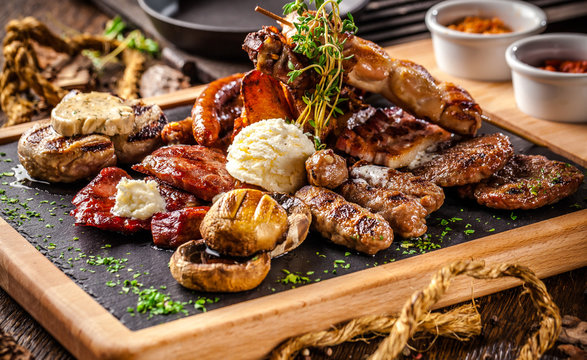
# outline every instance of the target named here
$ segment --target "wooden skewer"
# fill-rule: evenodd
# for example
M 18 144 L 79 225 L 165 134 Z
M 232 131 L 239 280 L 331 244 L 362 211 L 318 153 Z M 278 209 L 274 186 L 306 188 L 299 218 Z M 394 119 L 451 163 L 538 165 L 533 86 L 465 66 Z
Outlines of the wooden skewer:
M 260 13 L 273 19 L 283 24 L 293 28 L 294 26 L 291 22 L 279 16 L 278 15 L 256 5 L 255 10 L 255 11 Z

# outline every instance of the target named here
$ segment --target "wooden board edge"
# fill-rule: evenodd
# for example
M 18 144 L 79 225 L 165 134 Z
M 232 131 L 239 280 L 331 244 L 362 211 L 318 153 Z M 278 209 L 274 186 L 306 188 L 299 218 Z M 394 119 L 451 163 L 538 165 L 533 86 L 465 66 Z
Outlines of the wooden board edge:
M 225 355 L 235 359 L 249 359 L 262 357 L 284 339 L 304 332 L 326 328 L 332 324 L 365 314 L 397 312 L 413 292 L 427 285 L 431 275 L 443 266 L 457 259 L 484 259 L 487 263 L 514 262 L 533 268 L 540 277 L 547 277 L 587 265 L 587 209 L 552 219 L 407 259 L 280 293 L 245 302 L 137 331 L 130 331 L 56 267 L 5 221 L 0 218 L 0 228 L 2 232 L 0 258 L 0 285 L 14 298 L 60 342 L 77 357 L 87 359 L 157 359 L 165 356 L 180 359 L 192 358 L 196 353 L 199 359 L 216 359 Z M 450 292 L 436 307 L 441 307 L 471 299 L 473 287 L 475 296 L 481 296 L 515 286 L 519 282 L 509 279 L 487 282 L 458 279 L 452 286 Z M 57 319 L 51 313 L 60 313 Z M 513 254 L 524 254 L 520 258 Z
M 142 99 L 146 104 L 154 104 L 159 105 L 162 109 L 166 109 L 180 106 L 193 104 L 198 96 L 204 89 L 207 85 L 200 85 L 188 88 L 169 93 Z M 8 127 L 0 128 L 0 144 L 4 144 L 18 140 L 23 133 L 39 121 L 47 120 L 49 119 L 39 119 L 41 120 L 24 123 Z

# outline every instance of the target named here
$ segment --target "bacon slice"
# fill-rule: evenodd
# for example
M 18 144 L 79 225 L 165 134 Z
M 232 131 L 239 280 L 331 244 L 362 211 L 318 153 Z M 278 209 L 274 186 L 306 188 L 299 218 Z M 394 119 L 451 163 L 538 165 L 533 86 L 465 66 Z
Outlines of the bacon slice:
M 195 239 L 196 240 L 201 238 L 200 229 L 200 225 L 205 215 L 209 209 L 208 205 L 198 207 L 188 207 L 165 213 L 159 213 L 154 215 L 151 224 L 151 228 L 154 244 L 161 247 L 170 248 L 176 248 L 187 241 Z
M 132 167 L 136 171 L 153 176 L 168 184 L 191 193 L 206 201 L 211 201 L 216 195 L 234 188 L 235 180 L 225 169 L 226 159 L 224 155 L 218 151 L 197 145 L 175 145 L 161 148 L 149 155 L 139 164 Z
M 116 167 L 109 167 L 103 169 L 94 179 L 77 194 L 71 202 L 77 207 L 69 213 L 74 217 L 76 225 L 92 226 L 104 230 L 132 233 L 137 231 L 150 229 L 150 219 L 142 220 L 116 216 L 111 213 L 111 209 L 114 207 L 117 190 L 116 186 L 122 178 L 131 178 L 124 170 Z
M 142 220 L 116 216 L 111 213 L 111 209 L 114 207 L 117 190 L 116 186 L 122 178 L 126 178 L 131 179 L 127 172 L 122 169 L 115 167 L 109 167 L 102 170 L 88 185 L 78 192 L 71 202 L 77 207 L 69 213 L 74 217 L 76 225 L 91 226 L 106 230 L 127 233 L 133 233 L 142 230 L 151 230 L 151 219 Z M 200 201 L 193 195 L 172 187 L 155 179 L 159 184 L 159 192 L 166 201 L 166 211 L 174 211 L 188 207 L 196 206 L 200 205 Z M 153 180 L 154 178 L 147 177 L 146 180 Z

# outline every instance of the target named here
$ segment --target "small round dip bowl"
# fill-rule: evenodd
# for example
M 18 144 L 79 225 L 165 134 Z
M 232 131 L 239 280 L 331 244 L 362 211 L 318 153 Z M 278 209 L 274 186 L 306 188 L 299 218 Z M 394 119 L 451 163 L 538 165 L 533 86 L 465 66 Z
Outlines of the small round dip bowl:
M 428 28 L 431 33 L 436 61 L 439 68 L 446 73 L 459 77 L 476 80 L 491 81 L 508 81 L 511 77 L 511 73 L 504 56 L 505 51 L 509 45 L 515 41 L 544 31 L 547 22 L 545 13 L 537 6 L 519 0 L 449 0 L 440 3 L 430 8 L 426 14 L 425 21 Z M 469 16 L 474 16 L 486 19 L 500 18 L 513 32 L 494 34 L 484 34 L 461 32 L 447 27 Z
M 587 73 L 571 73 L 550 71 L 541 69 L 546 60 L 587 60 L 587 35 L 583 34 L 561 33 L 555 33 L 534 36 L 517 41 L 507 48 L 506 59 L 512 71 L 512 79 L 515 97 L 518 108 L 523 112 L 537 118 L 554 121 L 569 122 L 587 122 Z

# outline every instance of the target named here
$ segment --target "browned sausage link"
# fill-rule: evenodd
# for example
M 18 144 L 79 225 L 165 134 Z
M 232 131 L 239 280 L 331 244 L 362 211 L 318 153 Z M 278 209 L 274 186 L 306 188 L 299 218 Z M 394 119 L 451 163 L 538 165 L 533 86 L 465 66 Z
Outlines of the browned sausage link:
M 393 231 L 390 226 L 381 215 L 371 213 L 366 209 L 356 204 L 346 201 L 342 196 L 324 188 L 308 185 L 299 190 L 295 196 L 309 206 L 313 216 L 312 227 L 334 243 L 346 246 L 368 254 L 375 254 L 380 250 L 388 248 L 393 240 Z
M 238 73 L 215 81 L 209 84 L 196 101 L 192 110 L 191 114 L 193 122 L 192 127 L 194 138 L 198 144 L 205 146 L 212 146 L 218 139 L 221 129 L 221 124 L 218 113 L 221 107 L 236 97 L 240 92 L 241 80 L 244 74 Z
M 162 140 L 166 145 L 179 144 L 193 145 L 195 142 L 192 131 L 192 117 L 187 117 L 186 119 L 179 121 L 166 124 L 161 133 Z

